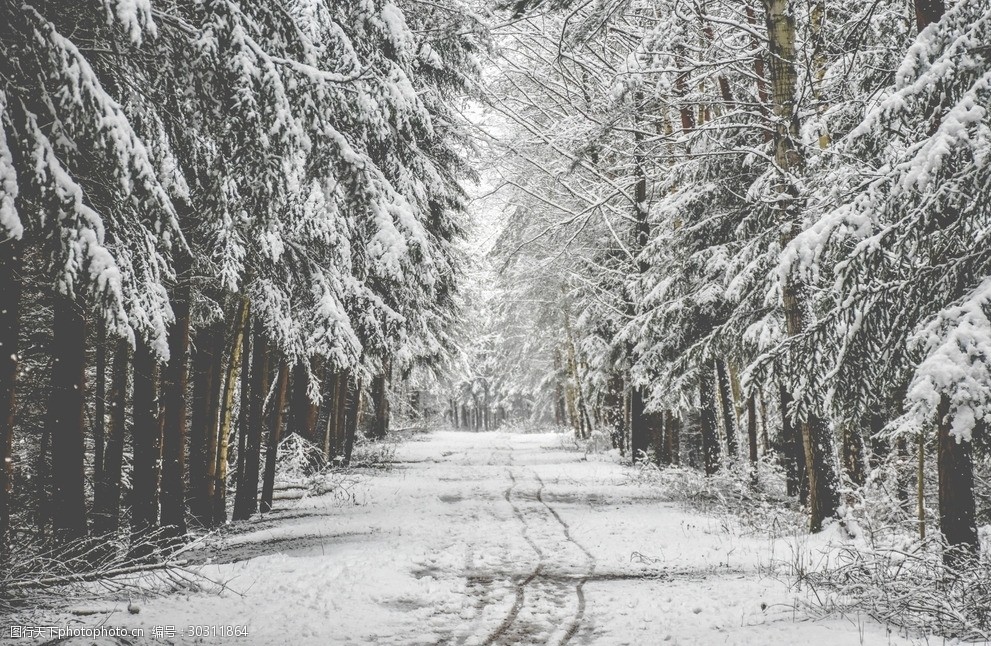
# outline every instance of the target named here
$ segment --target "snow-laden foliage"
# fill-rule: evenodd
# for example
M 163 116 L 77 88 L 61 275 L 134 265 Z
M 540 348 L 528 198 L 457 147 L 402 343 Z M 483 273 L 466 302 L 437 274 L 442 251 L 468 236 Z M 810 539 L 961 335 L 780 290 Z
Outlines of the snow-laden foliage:
M 452 95 L 465 92 L 478 67 L 473 59 L 484 38 L 483 29 L 456 4 L 440 3 L 428 10 L 378 0 L 354 4 L 303 0 L 287 3 L 109 1 L 66 13 L 53 3 L 4 6 L 3 76 L 0 221 L 5 231 L 32 244 L 50 241 L 55 288 L 78 298 L 93 294 L 93 306 L 117 334 L 146 338 L 163 361 L 168 358 L 167 336 L 174 286 L 190 279 L 183 267 L 190 264 L 197 276 L 194 296 L 206 321 L 223 314 L 234 291 L 248 294 L 273 343 L 292 357 L 321 356 L 342 370 L 395 353 L 405 365 L 437 354 L 445 323 L 437 321 L 457 283 L 463 199 L 459 182 L 470 174 L 459 156 L 464 140 Z
M 932 419 L 943 396 L 949 397 L 953 434 L 968 440 L 991 402 L 988 380 L 987 278 L 991 269 L 983 241 L 987 235 L 989 174 L 986 162 L 991 142 L 987 106 L 990 99 L 991 62 L 980 44 L 990 35 L 991 13 L 973 3 L 961 2 L 951 7 L 941 22 L 929 26 L 909 48 L 892 81 L 867 108 L 866 116 L 822 161 L 823 174 L 810 209 L 810 223 L 782 255 L 782 271 L 801 271 L 822 286 L 822 321 L 792 359 L 805 363 L 813 345 L 819 348 L 810 379 L 818 391 L 838 405 L 864 410 L 899 388 L 907 389 L 902 428 L 920 429 Z

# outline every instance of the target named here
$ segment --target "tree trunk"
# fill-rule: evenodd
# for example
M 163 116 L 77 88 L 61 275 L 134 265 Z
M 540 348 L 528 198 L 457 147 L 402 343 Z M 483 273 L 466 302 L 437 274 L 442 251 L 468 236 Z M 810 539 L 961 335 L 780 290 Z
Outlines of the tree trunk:
M 962 566 L 977 554 L 979 547 L 976 523 L 976 511 L 972 454 L 972 443 L 952 434 L 952 420 L 949 414 L 950 402 L 949 397 L 943 394 L 937 412 L 938 438 L 939 445 L 937 458 L 939 479 L 939 502 L 940 528 L 947 545 L 943 562 L 952 567 Z
M 759 459 L 758 442 L 757 416 L 756 409 L 756 396 L 752 391 L 747 399 L 747 425 L 749 445 L 750 477 L 751 486 L 756 487 L 758 483 L 758 463 Z
M 176 539 L 186 534 L 185 501 L 187 418 L 187 398 L 190 322 L 190 293 L 188 284 L 184 283 L 176 291 L 176 297 L 171 300 L 176 321 L 170 326 L 168 338 L 170 357 L 163 376 L 162 399 L 163 435 L 162 441 L 161 524 L 167 538 Z
M 670 419 L 671 419 L 670 411 L 663 410 L 657 413 L 658 419 L 657 455 L 659 466 L 668 466 L 672 464 L 671 445 L 670 439 L 671 435 Z
M 292 375 L 292 391 L 290 407 L 291 430 L 317 446 L 320 440 L 317 436 L 317 419 L 318 409 L 316 404 L 311 399 L 308 394 L 309 380 L 309 373 L 306 359 L 301 359 L 293 366 Z
M 701 371 L 699 384 L 701 433 L 702 437 L 703 462 L 706 475 L 712 475 L 720 470 L 720 445 L 716 430 L 715 393 L 714 394 L 712 368 L 705 365 Z
M 328 412 L 324 429 L 323 446 L 324 459 L 327 464 L 332 464 L 334 459 L 338 455 L 336 442 L 338 423 L 340 372 L 331 372 L 328 368 L 324 375 L 324 409 Z
M 782 421 L 782 444 L 783 442 L 786 476 L 786 487 L 788 495 L 799 497 L 802 504 L 807 504 L 807 473 L 805 465 L 805 456 L 802 438 L 795 428 L 788 410 L 792 400 L 791 395 L 784 386 L 780 386 L 779 390 Z
M 161 441 L 161 431 L 157 385 L 158 364 L 147 343 L 139 333 L 133 363 L 133 432 L 132 491 L 131 518 L 132 532 L 132 557 L 145 556 L 153 550 L 145 541 L 158 521 L 158 491 L 160 475 Z
M 256 320 L 254 324 L 249 408 L 242 431 L 245 435 L 243 461 L 239 456 L 239 464 L 242 469 L 238 475 L 236 494 L 232 519 L 236 521 L 249 519 L 258 510 L 258 490 L 260 466 L 260 453 L 262 433 L 264 424 L 264 405 L 268 390 L 269 368 L 269 351 L 264 335 L 264 327 L 260 320 Z
M 776 201 L 781 226 L 780 245 L 783 249 L 798 233 L 799 191 L 790 177 L 803 169 L 805 159 L 798 145 L 800 127 L 795 101 L 797 80 L 795 46 L 796 33 L 794 12 L 789 8 L 789 0 L 764 0 L 767 12 L 768 45 L 771 55 L 770 64 L 773 83 L 774 141 L 774 158 L 780 173 Z M 811 412 L 800 424 L 808 470 L 810 527 L 811 532 L 819 532 L 825 520 L 836 515 L 839 505 L 838 484 L 834 464 L 833 443 L 831 434 L 826 424 Z M 802 287 L 789 273 L 782 282 L 781 292 L 787 332 L 788 336 L 797 336 L 805 330 L 806 306 Z
M 101 317 L 97 323 L 97 338 L 95 351 L 96 363 L 96 386 L 94 412 L 93 435 L 94 443 L 93 476 L 94 488 L 102 479 L 106 438 L 106 354 L 113 351 L 107 348 L 106 321 Z
M 680 433 L 681 423 L 680 419 L 674 416 L 671 410 L 665 411 L 665 420 L 667 451 L 670 457 L 670 464 L 677 466 L 680 464 Z
M 853 421 L 844 421 L 841 426 L 842 433 L 843 465 L 845 474 L 850 482 L 861 487 L 866 481 L 866 471 L 864 459 L 865 445 L 859 428 Z
M 54 300 L 54 319 L 52 349 L 53 364 L 48 416 L 48 422 L 52 444 L 53 508 L 53 524 L 56 540 L 63 543 L 84 537 L 87 531 L 86 516 L 84 461 L 85 457 L 84 400 L 85 377 L 86 321 L 78 304 L 64 294 L 56 293 Z
M 904 437 L 899 437 L 896 442 L 896 453 L 898 457 L 896 475 L 896 495 L 903 508 L 907 511 L 910 511 L 908 466 L 909 462 L 909 452 L 907 443 Z
M 342 464 L 346 467 L 350 465 L 355 440 L 357 432 L 361 385 L 357 377 L 352 374 L 347 377 L 345 400 L 346 404 L 344 429 L 343 458 Z
M 642 388 L 632 387 L 630 395 L 630 414 L 631 460 L 633 464 L 646 459 L 648 448 L 648 441 L 649 433 Z
M 95 536 L 110 537 L 117 533 L 120 523 L 120 501 L 126 413 L 128 374 L 130 348 L 127 341 L 121 339 L 115 346 L 109 400 L 110 413 L 106 436 L 106 443 L 101 477 L 95 484 L 93 515 L 93 527 Z
M 221 393 L 220 388 L 223 365 L 224 327 L 219 324 L 214 324 L 195 335 L 192 367 L 192 392 L 189 461 L 189 486 L 187 498 L 192 516 L 200 525 L 207 526 L 211 524 L 216 456 L 218 445 L 218 430 Z
M 250 323 L 250 304 L 248 298 L 242 298 L 233 330 L 231 350 L 224 382 L 223 400 L 221 405 L 220 422 L 217 434 L 217 444 L 216 461 L 213 467 L 214 482 L 213 493 L 213 524 L 221 524 L 226 522 L 227 477 L 229 460 L 228 456 L 233 420 L 233 405 L 237 379 L 241 375 L 242 389 L 246 391 L 247 370 L 242 368 L 250 353 L 251 344 Z
M 622 439 L 625 432 L 624 427 L 624 400 L 623 395 L 625 387 L 623 376 L 616 372 L 610 381 L 606 391 L 603 404 L 605 409 L 604 414 L 607 426 L 611 429 L 612 448 L 619 448 L 622 443 Z
M 266 513 L 271 511 L 273 499 L 278 446 L 281 438 L 283 411 L 285 404 L 286 394 L 289 377 L 289 367 L 287 361 L 283 360 L 279 369 L 274 399 L 267 444 L 261 503 L 261 512 Z
M 726 434 L 728 456 L 731 461 L 739 457 L 739 448 L 737 436 L 733 400 L 730 383 L 724 360 L 716 359 L 715 363 L 724 429 Z
M 383 365 L 383 370 L 374 376 L 371 385 L 371 395 L 373 412 L 374 416 L 371 428 L 371 437 L 378 439 L 385 438 L 388 430 L 389 420 L 388 383 L 387 367 Z M 476 415 L 476 422 L 480 421 Z
M 14 460 L 14 427 L 16 403 L 16 380 L 18 364 L 18 340 L 20 328 L 21 286 L 21 244 L 18 240 L 11 238 L 0 242 L 0 331 L 0 566 L 9 559 L 12 536 L 11 517 L 11 502 L 13 494 Z

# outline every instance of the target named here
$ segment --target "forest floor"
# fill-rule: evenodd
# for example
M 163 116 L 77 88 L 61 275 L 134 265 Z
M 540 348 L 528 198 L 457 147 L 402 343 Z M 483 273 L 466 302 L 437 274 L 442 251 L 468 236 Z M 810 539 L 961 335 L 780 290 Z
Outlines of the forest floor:
M 366 469 L 346 490 L 276 502 L 276 509 L 225 535 L 211 538 L 189 553 L 202 575 L 226 585 L 225 590 L 184 591 L 153 597 L 65 607 L 63 616 L 47 618 L 49 625 L 143 627 L 146 636 L 97 643 L 301 645 L 416 644 L 759 645 L 800 643 L 804 646 L 917 643 L 861 616 L 812 620 L 805 610 L 806 593 L 793 587 L 788 563 L 815 561 L 829 537 L 770 538 L 746 533 L 730 518 L 707 517 L 661 500 L 659 490 L 638 485 L 615 455 L 585 455 L 562 435 L 533 434 L 434 432 L 399 445 L 390 469 Z M 245 627 L 246 637 L 194 637 L 189 626 Z

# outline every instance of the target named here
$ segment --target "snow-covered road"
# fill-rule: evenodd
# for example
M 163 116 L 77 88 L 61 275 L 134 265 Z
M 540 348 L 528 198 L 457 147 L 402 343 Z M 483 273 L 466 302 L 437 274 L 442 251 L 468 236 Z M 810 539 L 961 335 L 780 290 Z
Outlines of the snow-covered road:
M 817 549 L 802 538 L 771 540 L 742 534 L 730 519 L 706 518 L 660 500 L 656 491 L 632 483 L 627 469 L 608 456 L 587 456 L 575 450 L 564 436 L 437 432 L 401 445 L 394 469 L 370 472 L 353 491 L 355 506 L 331 494 L 286 503 L 247 531 L 194 554 L 211 561 L 203 573 L 228 585 L 228 592 L 174 595 L 140 602 L 140 614 L 129 614 L 121 607 L 106 623 L 134 627 L 173 626 L 176 634 L 148 643 L 315 644 L 604 644 L 778 644 L 829 645 L 912 643 L 863 618 L 807 621 L 785 579 L 769 575 L 769 563 L 811 557 Z M 246 626 L 248 637 L 197 639 L 181 635 L 190 626 Z

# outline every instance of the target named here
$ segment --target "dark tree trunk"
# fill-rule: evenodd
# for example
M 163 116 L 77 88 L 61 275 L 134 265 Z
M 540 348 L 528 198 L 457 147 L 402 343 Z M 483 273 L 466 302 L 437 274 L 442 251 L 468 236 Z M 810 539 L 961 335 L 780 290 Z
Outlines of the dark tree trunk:
M 238 459 L 242 469 L 238 476 L 232 520 L 246 520 L 258 510 L 258 490 L 260 466 L 260 452 L 262 433 L 264 422 L 264 404 L 268 389 L 269 367 L 269 353 L 267 344 L 264 338 L 264 328 L 260 320 L 256 320 L 254 325 L 249 410 L 245 420 L 244 460 Z
M 120 525 L 120 502 L 127 396 L 128 371 L 130 348 L 126 341 L 120 340 L 114 352 L 109 399 L 109 423 L 107 427 L 104 463 L 101 472 L 101 477 L 95 484 L 93 519 L 94 535 L 103 537 L 116 535 Z
M 735 415 L 733 409 L 734 405 L 729 378 L 724 361 L 717 359 L 715 363 L 724 429 L 725 429 L 728 455 L 731 461 L 739 457 L 739 447 L 736 430 Z
M 807 504 L 807 471 L 805 465 L 805 455 L 801 437 L 795 428 L 788 410 L 792 400 L 791 395 L 784 386 L 780 386 L 779 390 L 782 421 L 782 440 L 784 453 L 786 476 L 786 486 L 788 495 L 799 497 L 802 504 Z
M 66 295 L 57 292 L 54 299 L 54 317 L 52 351 L 53 363 L 48 415 L 48 425 L 52 444 L 53 508 L 53 524 L 56 540 L 66 542 L 84 537 L 87 531 L 84 470 L 85 452 L 84 408 L 85 374 L 86 321 L 79 305 Z
M 189 460 L 189 486 L 187 498 L 192 516 L 203 526 L 211 525 L 213 514 L 213 496 L 221 394 L 220 390 L 223 361 L 223 349 L 225 338 L 223 325 L 213 324 L 195 336 L 192 366 L 192 393 Z
M 681 420 L 673 415 L 670 410 L 665 412 L 665 422 L 667 451 L 670 457 L 670 463 L 676 466 L 680 464 L 680 438 Z
M 622 444 L 625 432 L 624 393 L 624 380 L 621 374 L 614 374 L 608 385 L 604 398 L 604 414 L 607 425 L 610 429 L 613 448 L 619 448 Z
M 250 356 L 251 344 L 250 321 L 250 303 L 247 298 L 243 298 L 240 303 L 232 337 L 230 355 L 224 381 L 223 399 L 220 408 L 220 420 L 217 436 L 216 462 L 213 467 L 214 481 L 213 496 L 213 524 L 221 524 L 226 522 L 227 480 L 229 461 L 228 457 L 233 423 L 233 407 L 236 382 L 240 374 L 241 388 L 241 412 L 240 417 L 242 424 L 246 415 L 249 390 L 249 372 L 245 366 Z
M 106 354 L 113 351 L 107 348 L 106 321 L 101 317 L 97 324 L 97 338 L 95 351 L 96 363 L 96 386 L 94 412 L 93 435 L 94 442 L 93 479 L 94 483 L 99 483 L 102 479 L 106 438 Z
M 153 549 L 145 540 L 158 521 L 158 492 L 160 476 L 161 436 L 157 382 L 158 365 L 148 344 L 138 335 L 133 365 L 133 434 L 132 489 L 131 498 L 132 556 L 146 556 Z
M 0 565 L 9 559 L 12 535 L 11 524 L 11 500 L 13 493 L 14 459 L 14 426 L 16 402 L 16 379 L 18 364 L 18 343 L 22 285 L 21 280 L 21 243 L 14 239 L 0 240 L 0 311 Z
M 836 480 L 836 472 L 833 462 L 834 457 L 832 448 L 833 444 L 830 430 L 822 419 L 810 414 L 807 420 L 800 423 L 803 438 L 809 485 L 810 532 L 820 532 L 825 520 L 835 516 L 839 507 L 838 484 Z
M 859 428 L 853 421 L 845 421 L 842 426 L 842 452 L 844 472 L 849 480 L 855 485 L 862 486 L 866 480 L 866 473 L 864 459 L 865 445 Z
M 386 437 L 389 425 L 389 405 L 387 387 L 388 381 L 387 368 L 383 368 L 383 372 L 378 374 L 373 378 L 371 386 L 371 395 L 373 412 L 374 416 L 372 422 L 370 436 L 379 439 Z M 480 419 L 476 414 L 476 430 Z
M 939 442 L 937 459 L 939 479 L 939 502 L 940 528 L 947 545 L 943 560 L 948 566 L 955 567 L 963 565 L 977 554 L 979 547 L 976 519 L 972 454 L 972 442 L 957 437 L 951 432 L 952 420 L 949 414 L 950 402 L 948 396 L 943 395 L 937 411 L 938 437 Z
M 319 445 L 320 439 L 317 435 L 317 419 L 318 407 L 308 396 L 309 377 L 306 360 L 301 358 L 293 367 L 292 374 L 292 391 L 290 407 L 291 430 L 315 445 Z
M 898 458 L 897 478 L 896 487 L 896 495 L 905 510 L 910 510 L 909 484 L 909 461 L 910 457 L 907 442 L 904 437 L 899 437 L 896 442 L 896 450 Z
M 337 449 L 339 401 L 338 396 L 340 380 L 340 372 L 325 371 L 323 383 L 324 388 L 323 397 L 324 401 L 322 407 L 326 412 L 326 418 L 324 426 L 323 449 L 324 459 L 327 464 L 332 464 L 334 459 L 338 454 Z
M 357 377 L 349 375 L 346 386 L 347 390 L 344 398 L 346 403 L 344 429 L 343 456 L 343 466 L 350 466 L 355 439 L 357 433 L 359 406 L 360 406 L 361 384 Z
M 757 415 L 756 410 L 756 396 L 752 392 L 747 399 L 747 423 L 749 446 L 750 474 L 751 486 L 757 486 L 758 482 L 758 462 L 759 458 L 758 443 Z
M 170 358 L 163 375 L 162 396 L 163 435 L 162 442 L 162 466 L 160 518 L 163 530 L 168 538 L 175 539 L 185 535 L 187 531 L 185 516 L 185 500 L 187 417 L 187 398 L 190 322 L 190 294 L 188 284 L 183 284 L 176 291 L 172 304 L 175 320 L 170 327 L 168 338 Z
M 336 403 L 333 442 L 333 454 L 337 465 L 341 465 L 344 461 L 347 418 L 349 401 L 348 396 L 349 389 L 350 373 L 346 371 L 338 372 L 334 398 Z
M 278 446 L 281 439 L 283 412 L 285 405 L 287 386 L 289 378 L 289 365 L 284 359 L 279 368 L 274 398 L 266 450 L 265 468 L 263 482 L 261 502 L 261 512 L 266 513 L 271 511 L 273 499 Z
M 669 410 L 663 410 L 657 414 L 659 431 L 658 436 L 658 465 L 667 466 L 671 465 L 673 461 L 671 435 L 672 431 L 671 424 L 671 415 Z
M 631 387 L 630 413 L 631 459 L 634 464 L 645 459 L 647 455 L 649 431 L 646 416 L 644 411 L 645 407 L 642 388 Z
M 720 470 L 720 444 L 716 430 L 715 395 L 713 385 L 713 377 L 711 367 L 705 366 L 701 371 L 699 386 L 700 406 L 700 421 L 702 440 L 703 462 L 706 475 L 712 475 Z

